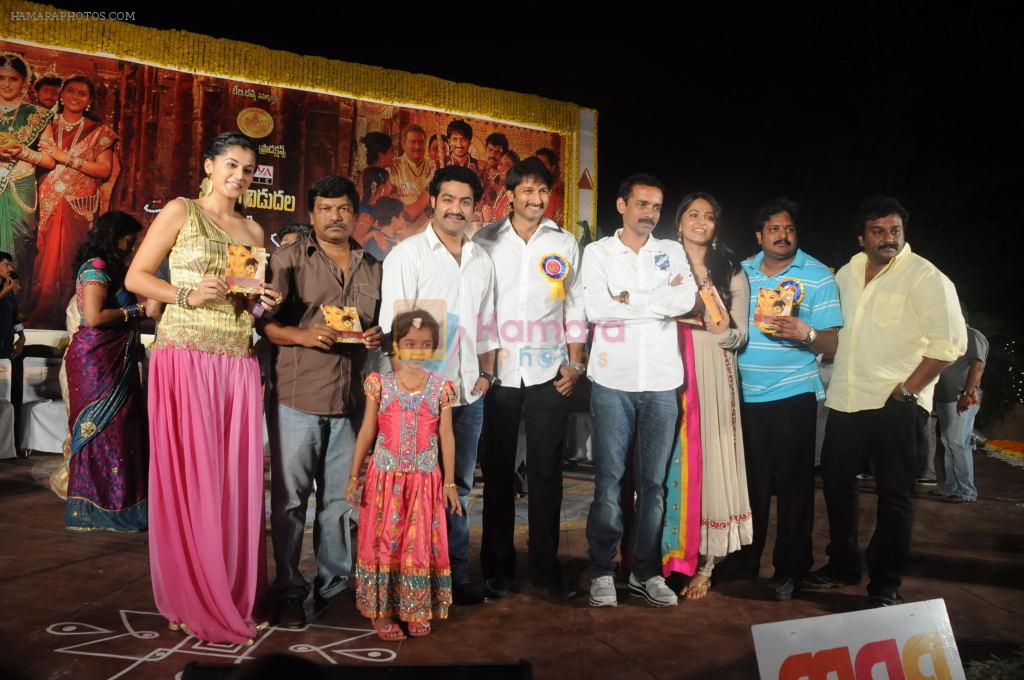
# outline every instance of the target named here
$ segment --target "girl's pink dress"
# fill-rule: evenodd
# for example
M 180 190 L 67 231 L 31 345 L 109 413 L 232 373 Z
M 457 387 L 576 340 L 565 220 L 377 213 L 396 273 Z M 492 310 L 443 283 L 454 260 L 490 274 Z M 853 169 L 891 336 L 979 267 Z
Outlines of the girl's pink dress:
M 434 617 L 446 619 L 451 602 L 451 580 L 441 471 L 438 460 L 440 415 L 442 410 L 457 405 L 458 398 L 455 386 L 435 373 L 430 374 L 423 389 L 413 394 L 400 389 L 394 374 L 372 373 L 365 382 L 366 394 L 378 402 L 378 437 L 366 476 L 360 505 L 358 555 L 355 573 L 357 608 L 367 618 L 397 617 L 404 621 L 427 621 Z

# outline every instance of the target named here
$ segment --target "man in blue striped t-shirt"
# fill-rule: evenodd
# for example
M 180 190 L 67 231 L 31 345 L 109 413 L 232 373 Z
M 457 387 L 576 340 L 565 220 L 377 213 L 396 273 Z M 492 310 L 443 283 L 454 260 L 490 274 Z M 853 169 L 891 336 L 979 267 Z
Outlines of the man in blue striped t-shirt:
M 830 269 L 797 248 L 798 205 L 786 199 L 775 199 L 763 206 L 755 221 L 755 235 L 763 252 L 741 263 L 750 283 L 749 342 L 738 358 L 744 402 L 742 417 L 749 498 L 753 517 L 754 539 L 736 558 L 737 575 L 756 579 L 766 539 L 773 486 L 777 497 L 777 533 L 773 556 L 774 575 L 767 585 L 766 596 L 778 600 L 789 599 L 813 564 L 811 541 L 814 506 L 814 459 L 817 401 L 825 398 L 816 355 L 836 352 L 837 332 L 843 321 L 836 282 Z M 764 318 L 755 315 L 759 289 L 794 291 L 794 315 Z

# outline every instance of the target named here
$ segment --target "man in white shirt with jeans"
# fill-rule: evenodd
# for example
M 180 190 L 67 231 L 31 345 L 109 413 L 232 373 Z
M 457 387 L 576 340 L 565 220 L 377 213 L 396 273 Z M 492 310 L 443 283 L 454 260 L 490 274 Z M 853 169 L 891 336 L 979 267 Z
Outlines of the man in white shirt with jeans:
M 508 596 L 515 573 L 514 527 L 515 523 L 514 473 L 520 420 L 526 421 L 529 544 L 528 563 L 531 583 L 558 596 L 564 590 L 558 558 L 562 480 L 561 466 L 566 426 L 568 398 L 585 369 L 581 362 L 587 332 L 579 277 L 580 249 L 575 237 L 544 216 L 551 195 L 552 175 L 535 156 L 515 164 L 507 173 L 505 184 L 514 213 L 481 229 L 472 239 L 490 254 L 497 275 L 496 308 L 500 346 L 497 375 L 500 381 L 487 395 L 481 468 L 484 476 L 484 498 L 481 561 L 485 579 L 484 592 L 489 597 Z
M 681 244 L 652 237 L 663 203 L 663 185 L 656 177 L 638 173 L 621 183 L 616 204 L 624 225 L 614 235 L 592 243 L 585 250 L 581 273 L 587 318 L 596 325 L 588 370 L 593 386 L 591 408 L 594 419 L 593 447 L 595 474 L 595 493 L 587 523 L 591 581 L 590 604 L 595 607 L 616 606 L 614 557 L 623 532 L 620 493 L 630 448 L 634 446 L 634 473 L 637 495 L 636 516 L 629 548 L 634 561 L 628 590 L 654 606 L 676 606 L 677 598 L 661 576 L 661 538 L 664 512 L 666 475 L 679 416 L 678 388 L 684 383 L 684 369 L 677 342 L 676 318 L 693 310 L 698 291 Z
M 468 566 L 469 530 L 466 508 L 474 480 L 478 444 L 483 420 L 484 396 L 496 379 L 493 373 L 498 341 L 493 331 L 495 274 L 490 256 L 464 236 L 483 191 L 476 173 L 465 167 L 451 166 L 437 171 L 428 187 L 434 216 L 424 231 L 397 244 L 384 261 L 381 291 L 380 325 L 383 332 L 389 333 L 395 314 L 417 307 L 435 313 L 437 305 L 443 304 L 445 313 L 437 320 L 442 329 L 445 360 L 439 372 L 459 387 L 460 404 L 452 412 L 456 448 L 455 479 L 463 514 L 447 513 L 449 546 L 454 602 L 461 605 L 477 604 L 484 600 L 481 590 L 471 583 Z

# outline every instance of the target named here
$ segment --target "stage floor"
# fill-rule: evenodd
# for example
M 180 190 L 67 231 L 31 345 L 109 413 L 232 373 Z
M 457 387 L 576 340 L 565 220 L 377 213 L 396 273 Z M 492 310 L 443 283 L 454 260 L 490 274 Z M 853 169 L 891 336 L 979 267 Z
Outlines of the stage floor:
M 650 609 L 620 590 L 620 605 L 613 609 L 589 609 L 585 595 L 555 603 L 528 585 L 509 599 L 455 609 L 428 639 L 386 643 L 377 639 L 347 593 L 305 630 L 268 629 L 252 648 L 211 645 L 169 631 L 154 607 L 149 581 L 146 535 L 66 532 L 63 521 L 63 503 L 42 485 L 57 456 L 38 456 L 0 462 L 0 604 L 0 668 L 17 669 L 25 678 L 113 679 L 174 678 L 186 662 L 237 663 L 272 652 L 289 652 L 324 664 L 360 665 L 530 661 L 538 678 L 757 678 L 757 669 L 750 629 L 753 624 L 856 610 L 867 607 L 862 586 L 821 593 L 810 592 L 784 604 L 762 600 L 757 587 L 749 582 L 722 584 L 701 602 L 683 602 L 676 608 Z M 964 662 L 1007 656 L 1024 644 L 1024 470 L 982 455 L 974 456 L 982 501 L 974 505 L 954 505 L 928 497 L 926 487 L 917 487 L 911 572 L 901 592 L 908 601 L 944 598 Z M 583 472 L 568 474 L 561 552 L 572 573 L 579 574 L 585 565 L 585 512 L 593 488 Z M 862 482 L 862 546 L 874 525 L 873 482 Z M 819 483 L 815 543 L 817 563 L 823 564 L 827 530 Z M 518 539 L 520 564 L 525 566 L 525 501 L 521 501 Z M 474 502 L 473 556 L 479 555 L 479 495 Z M 304 544 L 304 568 L 312 574 L 311 534 Z M 771 575 L 767 554 L 761 574 Z

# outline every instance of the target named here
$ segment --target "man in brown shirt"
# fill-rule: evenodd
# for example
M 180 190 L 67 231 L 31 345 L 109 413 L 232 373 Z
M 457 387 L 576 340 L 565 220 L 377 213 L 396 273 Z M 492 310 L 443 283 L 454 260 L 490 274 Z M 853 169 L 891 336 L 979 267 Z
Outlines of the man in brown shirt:
M 310 589 L 299 568 L 307 502 L 316 482 L 316 523 L 313 543 L 319 571 L 314 582 L 314 607 L 321 610 L 332 597 L 347 587 L 352 560 L 350 524 L 356 511 L 343 497 L 363 407 L 361 381 L 367 350 L 379 347 L 381 332 L 376 325 L 380 297 L 381 263 L 363 250 L 351 236 L 356 220 L 359 199 L 353 182 L 334 175 L 322 178 L 309 189 L 308 203 L 313 232 L 308 239 L 279 248 L 270 261 L 270 279 L 283 296 L 282 302 L 263 325 L 263 334 L 277 346 L 274 389 L 266 400 L 272 464 L 272 532 L 277 575 L 270 594 L 276 601 L 278 625 L 300 629 L 306 624 L 304 602 Z M 321 305 L 355 308 L 364 332 L 361 340 L 342 342 L 342 334 L 327 325 Z

